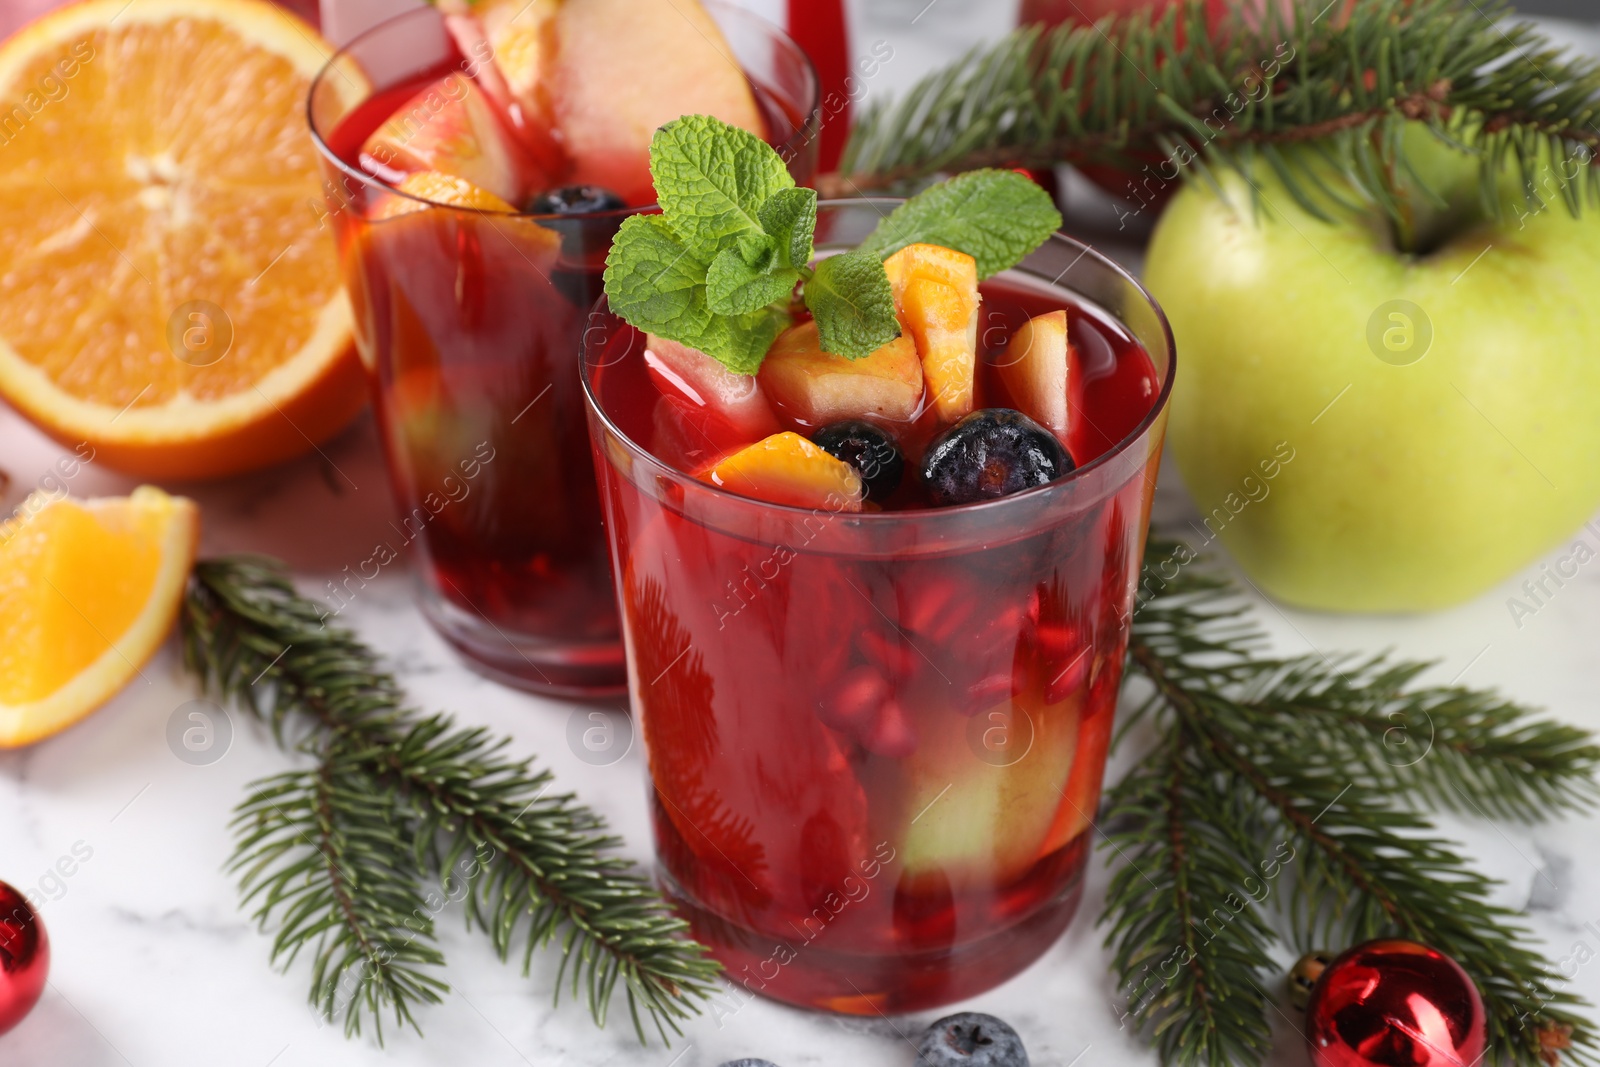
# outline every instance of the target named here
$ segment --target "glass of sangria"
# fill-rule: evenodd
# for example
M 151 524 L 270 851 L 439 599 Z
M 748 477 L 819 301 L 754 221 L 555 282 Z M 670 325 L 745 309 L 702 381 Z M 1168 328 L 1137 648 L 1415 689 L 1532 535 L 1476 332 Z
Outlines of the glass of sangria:
M 804 352 L 804 323 L 778 338 L 756 378 L 736 380 L 599 308 L 584 345 L 584 386 L 629 655 L 630 693 L 647 754 L 657 855 L 665 890 L 741 986 L 802 1006 L 861 1015 L 930 1009 L 997 985 L 1043 954 L 1079 904 L 1122 669 L 1175 364 L 1172 338 L 1162 312 L 1129 274 L 1087 246 L 1056 233 L 1018 265 L 981 283 L 968 417 L 951 424 L 940 409 L 949 394 L 912 371 L 902 395 L 891 344 L 854 366 L 877 363 L 873 411 L 836 422 L 851 366 Z M 988 435 L 992 459 L 1024 421 L 1031 443 L 1048 421 L 1070 454 L 1065 475 L 1000 498 L 953 504 L 921 472 L 955 432 Z M 896 201 L 826 202 L 816 228 L 819 254 L 856 244 Z M 800 436 L 849 461 L 859 473 L 799 490 L 809 445 L 764 468 L 732 458 Z M 1056 372 L 1022 361 L 1054 344 Z M 744 473 L 763 480 L 759 500 L 741 492 Z M 1042 422 L 1015 418 L 1030 406 Z
M 605 255 L 621 220 L 653 202 L 646 157 L 633 125 L 664 122 L 679 95 L 685 110 L 733 111 L 781 152 L 797 181 L 809 181 L 816 161 L 817 82 L 807 57 L 776 28 L 729 5 L 651 0 L 623 21 L 613 3 L 528 4 L 523 0 L 481 0 L 461 16 L 422 7 L 363 33 L 332 59 L 310 89 L 309 118 L 326 177 L 324 216 L 337 240 L 399 515 L 381 564 L 414 551 L 422 608 L 433 626 L 480 671 L 512 685 L 552 694 L 599 697 L 624 691 L 624 656 L 584 417 L 576 356 L 587 312 L 600 294 Z M 554 38 L 574 62 L 530 55 Z M 652 53 L 651 77 L 639 76 L 641 53 Z

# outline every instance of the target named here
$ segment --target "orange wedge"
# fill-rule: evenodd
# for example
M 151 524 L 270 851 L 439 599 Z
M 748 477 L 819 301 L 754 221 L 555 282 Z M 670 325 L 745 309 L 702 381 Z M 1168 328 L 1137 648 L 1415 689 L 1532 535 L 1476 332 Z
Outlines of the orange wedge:
M 374 211 L 374 218 L 381 220 L 426 210 L 430 202 L 485 212 L 514 213 L 516 209 L 500 197 L 462 178 L 436 171 L 419 171 L 407 175 L 396 187 L 408 197 L 389 197 Z M 559 245 L 559 237 L 554 237 L 552 242 Z
M 978 280 L 975 260 L 967 254 L 932 244 L 912 244 L 895 253 L 884 262 L 898 311 L 913 336 L 922 361 L 925 380 L 941 423 L 950 423 L 966 415 L 973 409 L 979 302 Z
M 20 103 L 0 129 L 0 394 L 69 448 L 88 443 L 104 463 L 153 477 L 208 477 L 264 466 L 307 450 L 345 425 L 361 408 L 367 391 L 351 342 L 350 312 L 324 221 L 322 180 L 305 118 L 306 88 L 330 50 L 308 26 L 264 0 L 88 0 L 45 15 L 0 46 L 0 101 Z M 363 88 L 353 70 L 341 82 L 353 95 Z
M 860 511 L 865 497 L 863 482 L 855 469 L 796 433 L 786 431 L 772 435 L 725 458 L 700 475 L 701 479 L 736 493 L 775 503 L 801 507 L 826 508 L 835 511 Z
M 77 501 L 34 494 L 0 530 L 0 749 L 26 745 L 61 731 L 91 713 L 130 681 L 161 645 L 176 616 L 198 541 L 198 510 L 192 502 L 143 486 L 128 497 Z

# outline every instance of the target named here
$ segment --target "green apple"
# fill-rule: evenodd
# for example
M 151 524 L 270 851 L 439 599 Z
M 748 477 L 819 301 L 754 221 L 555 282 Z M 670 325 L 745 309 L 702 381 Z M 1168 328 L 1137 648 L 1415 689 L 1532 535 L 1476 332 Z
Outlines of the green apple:
M 1167 440 L 1205 523 L 1204 538 L 1219 537 L 1262 591 L 1289 604 L 1336 611 L 1410 612 L 1451 606 L 1484 591 L 1555 546 L 1600 506 L 1600 208 L 1591 205 L 1575 220 L 1558 198 L 1532 211 L 1501 181 L 1504 216 L 1495 222 L 1481 205 L 1474 162 L 1420 130 L 1407 136 L 1420 176 L 1442 199 L 1436 207 L 1413 188 L 1405 198 L 1413 221 L 1403 241 L 1382 211 L 1329 207 L 1331 224 L 1302 209 L 1266 166 L 1249 177 L 1218 168 L 1218 190 L 1191 182 L 1166 209 L 1149 248 L 1145 280 L 1172 320 L 1179 362 Z

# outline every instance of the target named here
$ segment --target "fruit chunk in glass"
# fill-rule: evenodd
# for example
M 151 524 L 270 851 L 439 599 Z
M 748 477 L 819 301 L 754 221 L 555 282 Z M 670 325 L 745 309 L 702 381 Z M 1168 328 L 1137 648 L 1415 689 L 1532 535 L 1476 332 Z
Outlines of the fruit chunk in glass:
M 1013 269 L 975 286 L 970 353 L 941 331 L 936 313 L 915 322 L 902 298 L 902 339 L 849 366 L 816 352 L 803 321 L 775 343 L 757 378 L 742 378 L 608 316 L 586 337 L 584 369 L 597 462 L 629 648 L 629 683 L 647 753 L 657 850 L 667 891 L 737 982 L 754 992 L 805 1006 L 861 1015 L 932 1008 L 997 985 L 1039 956 L 1071 919 L 1079 898 L 1111 728 L 1172 373 L 1171 339 L 1160 313 L 1125 272 L 1059 234 Z M 981 432 L 996 408 L 1020 408 L 1070 455 L 1076 470 L 1018 494 L 936 508 L 919 471 L 929 444 L 972 411 Z M 870 456 L 863 431 L 824 432 L 861 421 L 891 438 L 904 468 L 898 485 L 869 495 L 875 463 L 844 464 L 816 442 Z M 890 203 L 823 206 L 818 243 L 865 232 Z
M 759 132 L 781 150 L 800 181 L 814 169 L 815 79 L 804 56 L 775 29 L 732 8 L 673 0 L 568 0 L 563 4 L 482 0 L 465 15 L 416 10 L 365 33 L 331 62 L 312 89 L 311 116 L 328 180 L 326 217 L 337 238 L 399 513 L 367 571 L 415 549 L 424 610 L 435 627 L 477 667 L 500 680 L 541 691 L 585 695 L 621 691 L 625 672 L 613 585 L 584 425 L 576 355 L 613 236 L 624 217 L 652 201 L 646 157 L 650 130 L 682 111 L 709 111 Z M 336 584 L 341 603 L 373 575 L 353 569 Z

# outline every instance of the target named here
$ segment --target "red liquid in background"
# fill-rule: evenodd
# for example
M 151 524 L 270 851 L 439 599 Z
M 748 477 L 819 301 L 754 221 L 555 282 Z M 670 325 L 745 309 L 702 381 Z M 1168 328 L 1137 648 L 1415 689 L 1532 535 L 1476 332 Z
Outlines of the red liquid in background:
M 513 680 L 569 691 L 619 690 L 623 682 L 623 661 L 612 577 L 599 508 L 578 373 L 578 349 L 587 313 L 601 294 L 604 258 L 625 212 L 539 220 L 436 208 L 382 221 L 369 217 L 385 195 L 335 173 L 351 201 L 333 212 L 362 350 L 374 375 L 377 412 L 401 515 L 395 548 L 416 541 L 427 585 L 465 627 L 481 627 L 508 646 L 493 666 Z M 372 132 L 427 85 L 462 67 L 449 63 L 377 92 L 348 115 L 328 140 L 333 152 L 353 167 Z M 532 664 L 524 646 L 529 638 L 591 649 L 573 654 L 571 667 Z M 770 94 L 753 85 L 776 130 L 796 127 Z M 435 611 L 435 621 L 452 641 L 461 641 Z
M 1106 497 L 1025 532 L 997 515 L 992 538 L 943 552 L 917 531 L 914 490 L 892 501 L 907 523 L 859 555 L 833 550 L 822 512 L 814 543 L 805 528 L 774 524 L 753 540 L 696 521 L 675 504 L 674 488 L 640 491 L 649 474 L 607 466 L 601 473 L 633 661 L 632 693 L 652 775 L 654 832 L 669 894 L 736 981 L 754 992 L 811 1007 L 862 1015 L 928 1009 L 983 991 L 1016 973 L 1048 948 L 1076 911 L 1110 735 L 1152 479 L 1136 471 Z M 1071 338 L 1084 364 L 1072 449 L 1083 466 L 1133 432 L 1149 413 L 1159 390 L 1151 359 L 1120 326 L 1091 307 L 1071 309 Z M 663 401 L 644 365 L 637 336 L 623 327 L 593 363 L 592 382 L 600 407 L 627 436 L 648 448 L 679 438 L 656 433 Z M 987 363 L 1027 317 L 1063 307 L 1060 297 L 1003 277 L 984 284 L 982 344 Z M 987 366 L 979 373 L 979 404 L 1006 403 Z

